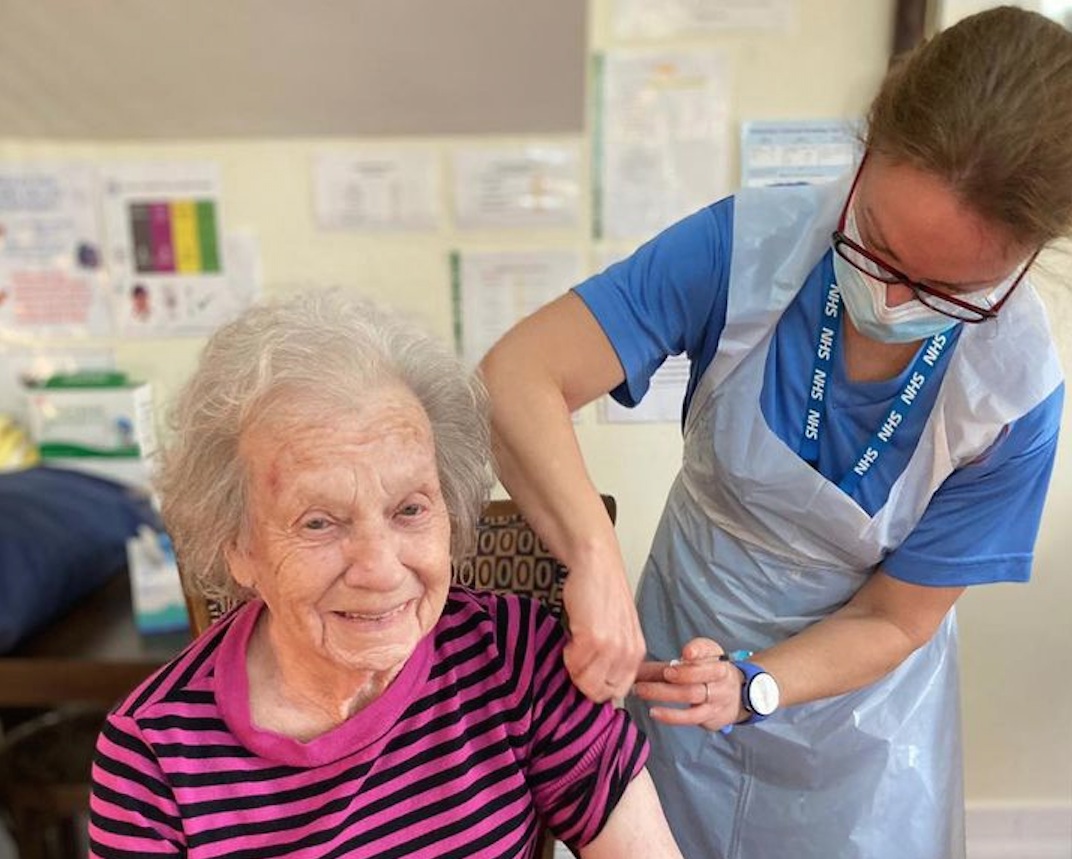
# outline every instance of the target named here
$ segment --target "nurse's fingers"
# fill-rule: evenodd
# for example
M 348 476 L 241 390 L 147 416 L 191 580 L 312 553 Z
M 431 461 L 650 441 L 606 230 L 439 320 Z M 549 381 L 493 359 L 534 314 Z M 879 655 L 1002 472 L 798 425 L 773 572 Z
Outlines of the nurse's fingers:
M 737 706 L 728 702 L 703 704 L 686 708 L 652 707 L 649 712 L 653 720 L 672 726 L 698 726 L 714 732 L 737 721 Z
M 637 673 L 636 680 L 639 682 L 660 682 L 666 680 L 664 671 L 673 664 L 667 661 L 645 661 L 641 665 Z
M 710 639 L 696 638 L 688 642 L 682 650 L 682 660 L 644 662 L 641 666 L 633 690 L 636 696 L 654 705 L 648 711 L 654 720 L 668 725 L 681 726 L 695 725 L 713 731 L 737 721 L 740 708 L 740 675 L 732 664 L 718 659 L 724 651 L 718 643 Z
M 720 682 L 731 676 L 732 667 L 730 663 L 719 661 L 715 652 L 710 657 L 690 662 L 676 660 L 666 661 L 646 661 L 641 664 L 636 676 L 637 682 L 661 682 L 685 684 L 691 683 Z
M 736 670 L 725 662 L 706 662 L 663 666 L 659 677 L 660 663 L 646 663 L 642 665 L 638 680 L 633 687 L 633 694 L 644 700 L 653 702 L 696 705 L 725 700 L 734 702 L 740 695 L 740 686 Z
M 686 685 L 645 683 L 637 685 L 637 695 L 645 699 L 659 702 L 648 710 L 654 720 L 665 724 L 679 726 L 697 725 L 710 730 L 716 730 L 737 720 L 739 706 L 739 695 L 730 685 L 722 683 L 690 684 Z M 668 706 L 675 703 L 683 706 Z
M 634 683 L 633 693 L 638 697 L 646 701 L 687 705 L 697 705 L 709 703 L 711 694 L 714 684 L 695 683 L 681 684 L 655 681 L 651 682 L 646 681 Z
M 706 659 L 717 659 L 717 657 L 724 653 L 723 648 L 715 641 L 707 638 L 699 637 L 690 640 L 682 649 L 682 659 L 689 662 L 698 661 Z
M 736 674 L 736 669 L 729 663 L 720 661 L 716 658 L 707 658 L 695 661 L 672 663 L 664 667 L 662 679 L 670 683 L 685 684 L 708 683 L 722 683 Z
M 596 702 L 626 697 L 632 685 L 637 669 L 638 658 L 634 655 L 637 650 L 621 643 L 594 642 L 589 638 L 575 636 L 567 643 L 563 656 L 565 664 L 573 682 L 587 698 Z

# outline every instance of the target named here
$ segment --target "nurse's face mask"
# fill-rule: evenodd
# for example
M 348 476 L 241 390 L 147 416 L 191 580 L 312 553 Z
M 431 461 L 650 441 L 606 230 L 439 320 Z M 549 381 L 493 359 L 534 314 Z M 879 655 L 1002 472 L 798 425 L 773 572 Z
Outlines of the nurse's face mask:
M 1000 283 L 982 290 L 953 294 L 910 278 L 866 249 L 858 231 L 855 214 L 856 188 L 863 166 L 862 162 L 832 238 L 835 253 L 833 259 L 835 277 L 851 321 L 860 333 L 873 340 L 890 343 L 909 342 L 925 339 L 949 329 L 959 322 L 978 323 L 993 318 L 1021 281 L 1037 255 L 1033 254 L 1022 267 Z M 913 299 L 894 306 L 887 305 L 888 287 L 898 285 L 912 289 Z

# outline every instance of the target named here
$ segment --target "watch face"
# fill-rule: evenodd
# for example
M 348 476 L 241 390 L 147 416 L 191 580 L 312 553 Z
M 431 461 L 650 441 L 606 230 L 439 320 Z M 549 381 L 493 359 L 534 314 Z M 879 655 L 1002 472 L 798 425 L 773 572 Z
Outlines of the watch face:
M 779 702 L 779 690 L 776 682 L 770 674 L 764 672 L 756 675 L 749 684 L 748 691 L 749 707 L 755 713 L 762 716 L 768 716 L 776 710 Z

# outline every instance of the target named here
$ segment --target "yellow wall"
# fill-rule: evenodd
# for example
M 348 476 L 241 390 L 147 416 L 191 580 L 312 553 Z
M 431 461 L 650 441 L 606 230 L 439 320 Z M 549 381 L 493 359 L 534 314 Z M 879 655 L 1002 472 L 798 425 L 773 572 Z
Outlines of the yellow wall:
M 458 234 L 447 219 L 437 232 L 391 236 L 317 232 L 312 217 L 311 159 L 322 147 L 375 146 L 428 146 L 442 155 L 445 169 L 456 144 L 526 142 L 513 137 L 474 139 L 428 138 L 393 140 L 262 140 L 243 142 L 177 142 L 165 145 L 24 142 L 0 141 L 0 160 L 66 158 L 102 160 L 185 159 L 217 161 L 222 167 L 224 229 L 251 229 L 260 241 L 266 293 L 276 294 L 306 285 L 338 284 L 362 290 L 422 315 L 444 338 L 450 335 L 449 251 L 453 249 L 579 248 L 593 256 L 598 249 L 585 230 Z M 1067 607 L 1072 604 L 1072 578 L 1064 571 L 1072 551 L 1072 529 L 1067 528 L 1072 504 L 1072 443 L 1066 433 L 1040 539 L 1034 583 L 1029 586 L 997 586 L 975 589 L 962 600 L 964 714 L 969 801 L 1069 803 L 1072 790 L 1072 691 L 1065 662 L 1072 649 L 1072 630 Z M 783 34 L 737 34 L 658 43 L 675 46 L 712 45 L 731 57 L 734 136 L 740 119 L 859 117 L 885 69 L 893 15 L 893 0 L 861 3 L 856 0 L 799 0 L 794 28 Z M 619 499 L 619 530 L 630 571 L 638 576 L 666 492 L 680 457 L 679 430 L 674 425 L 602 425 L 589 407 L 577 427 L 597 486 Z M 115 342 L 119 366 L 154 383 L 160 400 L 165 400 L 189 373 L 201 341 L 179 339 Z M 1072 357 L 1070 257 L 1050 257 L 1046 262 L 1052 277 L 1045 287 L 1067 368 Z M 612 47 L 608 23 L 610 0 L 590 0 L 590 46 L 594 51 Z M 588 133 L 551 139 L 580 145 L 588 162 Z M 731 175 L 738 175 L 735 137 Z M 443 206 L 447 208 L 450 182 L 445 181 Z

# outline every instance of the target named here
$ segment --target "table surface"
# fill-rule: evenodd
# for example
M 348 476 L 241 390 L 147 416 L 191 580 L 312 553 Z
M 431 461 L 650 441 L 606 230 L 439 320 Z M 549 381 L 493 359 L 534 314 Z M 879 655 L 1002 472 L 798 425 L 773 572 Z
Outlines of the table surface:
M 101 588 L 54 622 L 24 641 L 13 651 L 0 657 L 0 707 L 51 707 L 71 703 L 115 704 L 147 676 L 178 653 L 189 641 L 188 632 L 147 636 L 139 633 L 134 624 L 128 576 L 125 570 L 114 576 Z

